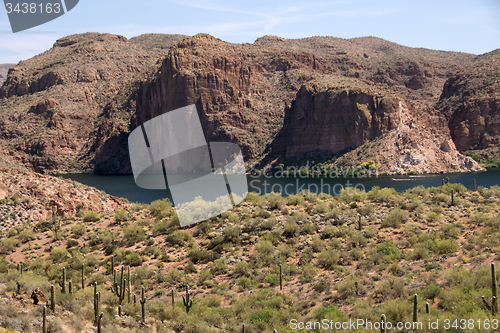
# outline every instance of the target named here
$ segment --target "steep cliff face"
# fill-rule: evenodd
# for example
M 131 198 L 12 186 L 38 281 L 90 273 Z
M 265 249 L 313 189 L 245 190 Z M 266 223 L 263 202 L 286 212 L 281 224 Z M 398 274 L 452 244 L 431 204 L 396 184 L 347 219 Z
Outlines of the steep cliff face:
M 345 90 L 334 85 L 329 87 L 317 82 L 312 82 L 302 86 L 291 106 L 285 110 L 284 126 L 274 142 L 273 148 L 275 152 L 284 150 L 287 158 L 315 150 L 323 150 L 335 153 L 341 153 L 350 148 L 357 147 L 395 128 L 399 122 L 398 104 L 399 100 L 392 94 L 379 94 L 374 90 L 363 84 L 352 82 L 352 87 Z
M 461 71 L 446 81 L 438 106 L 448 118 L 448 122 L 452 137 L 458 149 L 462 151 L 473 149 L 483 149 L 500 145 L 500 49 L 480 56 L 475 59 L 473 64 L 466 67 Z
M 240 145 L 247 159 L 256 159 L 272 140 L 281 126 L 284 106 L 291 101 L 297 88 L 294 82 L 299 77 L 322 67 L 314 55 L 303 52 L 282 52 L 278 50 L 256 48 L 250 45 L 239 45 L 227 43 L 208 35 L 200 34 L 176 44 L 165 58 L 155 75 L 142 84 L 137 97 L 137 109 L 133 127 L 158 115 L 186 105 L 196 103 L 204 131 L 209 141 L 229 140 Z M 285 81 L 292 82 L 287 86 Z
M 455 147 L 446 124 L 445 117 L 432 107 L 416 108 L 402 97 L 394 93 L 360 83 L 352 82 L 348 90 L 324 81 L 311 83 L 302 86 L 290 108 L 286 110 L 283 129 L 277 136 L 273 146 L 273 152 L 281 152 L 288 159 L 299 156 L 310 151 L 317 150 L 343 156 L 342 161 L 350 166 L 359 166 L 363 163 L 373 160 L 380 166 L 380 170 L 389 174 L 414 172 L 425 173 L 475 171 L 482 170 L 475 161 L 459 153 Z

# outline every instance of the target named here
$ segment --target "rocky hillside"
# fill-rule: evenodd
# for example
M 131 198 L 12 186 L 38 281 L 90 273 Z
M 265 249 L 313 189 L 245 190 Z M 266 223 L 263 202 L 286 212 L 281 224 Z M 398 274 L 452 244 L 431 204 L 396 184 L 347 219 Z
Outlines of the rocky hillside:
M 274 163 L 291 164 L 286 161 L 306 153 L 317 163 L 323 162 L 334 154 L 344 156 L 335 163 L 357 166 L 371 162 L 387 173 L 407 173 L 411 172 L 426 173 L 477 171 L 481 169 L 472 158 L 464 156 L 457 151 L 450 137 L 445 117 L 432 107 L 423 108 L 415 102 L 409 102 L 396 93 L 387 89 L 358 82 L 352 82 L 347 89 L 329 78 L 304 84 L 290 107 L 285 110 L 285 120 L 283 128 L 274 141 L 273 152 L 282 152 L 282 157 Z
M 500 49 L 495 51 L 479 56 L 469 65 L 448 79 L 444 86 L 438 105 L 440 110 L 447 116 L 452 137 L 458 149 L 462 151 L 471 150 L 487 156 L 488 159 L 500 159 L 500 155 L 497 148 L 500 144 Z
M 491 311 L 481 298 L 490 304 L 492 298 L 490 265 L 500 263 L 500 188 L 496 186 L 468 191 L 462 184 L 449 184 L 428 189 L 421 186 L 399 193 L 391 189 L 377 187 L 366 193 L 347 192 L 335 197 L 304 192 L 284 198 L 280 194 L 250 195 L 238 207 L 187 229 L 180 229 L 169 201 L 156 201 L 148 205 L 136 205 L 91 217 L 88 213 L 63 219 L 59 233 L 52 232 L 50 223 L 25 224 L 6 230 L 1 230 L 0 255 L 0 326 L 11 332 L 41 332 L 43 306 L 47 304 L 48 332 L 95 332 L 94 282 L 99 293 L 103 332 L 210 333 L 241 332 L 243 323 L 248 333 L 295 332 L 290 321 L 313 322 L 325 319 L 341 322 L 360 319 L 378 322 L 383 313 L 390 323 L 412 322 L 416 293 L 418 320 L 425 325 L 418 332 L 446 332 L 444 320 L 492 321 Z M 30 297 L 37 287 L 46 298 L 35 305 Z M 381 330 L 362 326 L 342 331 L 375 333 Z M 120 284 L 125 279 L 126 293 L 118 296 L 112 280 Z M 440 330 L 430 330 L 426 325 L 429 319 L 441 322 Z M 54 312 L 50 310 L 50 286 L 55 285 Z M 183 302 L 188 287 L 191 302 Z M 481 327 L 470 332 L 492 332 Z M 425 314 L 426 302 L 431 314 Z
M 196 104 L 208 141 L 228 140 L 241 146 L 247 162 L 263 161 L 271 164 L 290 160 L 319 149 L 336 158 L 354 149 L 367 156 L 375 157 L 384 172 L 426 172 L 478 170 L 475 162 L 458 154 L 449 132 L 434 108 L 446 80 L 473 61 L 474 56 L 469 54 L 410 48 L 373 37 L 346 39 L 319 37 L 291 40 L 270 36 L 261 37 L 251 44 L 231 44 L 205 34 L 200 34 L 192 37 L 149 34 L 127 40 L 123 37 L 106 34 L 86 34 L 66 37 L 56 42 L 52 49 L 11 69 L 8 79 L 0 92 L 0 111 L 7 115 L 0 124 L 0 135 L 8 152 L 28 168 L 41 172 L 63 172 L 130 173 L 127 142 L 128 133 L 140 124 L 155 116 L 192 103 Z M 399 104 L 405 105 L 405 117 L 412 120 L 415 126 L 401 141 L 382 140 L 384 148 L 367 151 L 365 145 L 387 134 L 395 135 L 401 121 Z M 415 147 L 419 131 L 427 131 L 429 139 L 424 150 Z M 341 118 L 353 126 L 328 125 L 324 122 Z M 341 112 L 334 115 L 324 114 L 327 105 L 336 103 L 334 109 Z M 392 153 L 383 155 L 395 142 L 399 148 Z M 412 146 L 415 154 L 408 161 L 407 146 Z M 348 105 L 336 97 L 350 95 Z M 306 124 L 301 122 L 300 113 L 310 120 Z M 317 86 L 317 92 L 308 92 L 311 86 Z M 313 101 L 315 96 L 324 101 Z M 382 161 L 396 159 L 388 164 Z
M 151 68 L 161 56 L 168 52 L 169 47 L 184 36 L 147 35 L 128 41 L 125 37 L 108 34 L 87 33 L 87 34 L 69 36 L 56 41 L 51 49 L 31 59 L 21 62 L 9 70 L 8 78 L 0 90 L 0 111 L 3 116 L 0 122 L 0 137 L 11 152 L 29 168 L 38 171 L 93 171 L 93 161 L 88 149 L 94 144 L 93 131 L 106 105 L 115 97 L 124 95 L 141 73 Z M 128 131 L 129 119 L 121 120 L 117 116 L 113 125 L 124 131 Z
M 8 69 L 14 66 L 16 64 L 0 64 L 0 87 L 2 86 L 5 81 L 7 77 Z

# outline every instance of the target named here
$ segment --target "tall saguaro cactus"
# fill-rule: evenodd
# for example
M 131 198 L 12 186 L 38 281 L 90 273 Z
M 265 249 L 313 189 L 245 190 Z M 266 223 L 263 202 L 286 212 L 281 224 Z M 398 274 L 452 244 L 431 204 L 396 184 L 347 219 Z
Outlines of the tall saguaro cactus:
M 380 333 L 386 333 L 386 318 L 385 314 L 382 314 L 381 316 L 381 320 Z
M 42 316 L 43 314 L 42 323 L 42 333 L 47 333 L 47 329 L 46 316 L 46 306 L 44 304 L 43 308 L 43 311 Z
M 189 313 L 190 308 L 192 307 L 193 302 L 194 301 L 190 299 L 190 295 L 188 291 L 188 287 L 187 284 L 185 288 L 186 290 L 186 297 L 182 296 L 183 302 L 186 308 L 186 313 Z
M 130 303 L 131 301 L 131 279 L 130 270 L 130 266 L 128 266 L 127 271 L 127 284 L 128 282 L 127 289 L 127 302 Z
M 101 300 L 101 296 L 100 292 L 98 292 L 94 294 L 94 308 L 95 322 L 97 323 L 99 319 L 98 317 L 100 312 L 101 312 L 101 306 L 100 302 Z
M 85 266 L 86 265 L 82 264 L 81 271 L 81 276 L 82 290 L 85 289 L 85 275 L 84 270 Z
M 498 314 L 499 306 L 498 300 L 497 285 L 495 266 L 494 262 L 491 265 L 492 286 L 492 303 L 491 307 L 492 311 L 492 314 Z
M 142 295 L 141 293 L 140 305 L 141 303 L 141 313 L 142 321 L 145 322 L 145 302 L 146 304 L 145 291 L 144 286 L 142 286 L 141 291 Z
M 21 277 L 23 276 L 24 267 L 23 266 L 23 262 L 19 262 L 18 265 L 18 271 Z
M 414 296 L 414 301 L 413 318 L 413 322 L 418 322 L 418 297 L 416 293 Z
M 54 285 L 51 285 L 51 303 L 50 301 L 51 310 L 54 314 L 55 311 L 55 289 Z
M 283 290 L 282 277 L 282 266 L 280 263 L 279 270 L 280 286 L 280 290 Z
M 62 275 L 63 279 L 61 287 L 62 287 L 61 291 L 62 293 L 66 293 L 66 269 L 67 268 L 63 267 Z
M 430 306 L 428 302 L 426 302 L 426 314 L 430 315 Z

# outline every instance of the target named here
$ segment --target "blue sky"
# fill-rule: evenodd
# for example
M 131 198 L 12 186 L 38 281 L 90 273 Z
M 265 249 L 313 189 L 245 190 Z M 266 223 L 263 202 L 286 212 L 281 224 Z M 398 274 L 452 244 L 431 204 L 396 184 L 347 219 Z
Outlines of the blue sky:
M 346 38 L 365 36 L 375 36 L 408 46 L 467 52 L 477 54 L 485 53 L 500 47 L 500 0 L 456 0 L 412 1 L 390 0 L 376 1 L 372 0 L 304 1 L 259 1 L 187 0 L 183 1 L 161 0 L 99 0 L 80 0 L 79 4 L 66 15 L 38 27 L 13 35 L 5 9 L 0 9 L 0 63 L 16 62 L 29 58 L 50 48 L 56 39 L 70 34 L 88 32 L 109 32 L 123 35 L 129 38 L 145 33 L 176 33 L 190 35 L 202 32 L 208 33 L 223 40 L 236 43 L 251 42 L 264 35 L 275 35 L 287 38 L 301 38 L 311 36 L 332 36 Z

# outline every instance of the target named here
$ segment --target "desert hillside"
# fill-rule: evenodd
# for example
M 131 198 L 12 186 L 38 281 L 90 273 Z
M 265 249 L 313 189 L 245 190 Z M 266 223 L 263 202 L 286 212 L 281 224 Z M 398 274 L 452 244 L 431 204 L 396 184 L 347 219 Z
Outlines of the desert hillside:
M 252 43 L 232 44 L 205 34 L 192 36 L 149 34 L 128 39 L 117 35 L 88 33 L 69 36 L 56 41 L 51 49 L 13 67 L 0 91 L 0 112 L 5 115 L 0 123 L 0 138 L 7 153 L 28 169 L 43 173 L 90 172 L 105 174 L 130 173 L 127 141 L 128 133 L 146 120 L 187 104 L 196 104 L 208 141 L 232 141 L 242 148 L 247 164 L 260 161 L 261 165 L 296 164 L 312 156 L 315 161 L 332 165 L 351 161 L 357 165 L 373 160 L 386 173 L 475 171 L 481 167 L 465 153 L 461 137 L 456 135 L 456 108 L 451 101 L 442 107 L 444 98 L 456 90 L 452 83 L 457 74 L 467 83 L 476 65 L 496 75 L 495 52 L 478 57 L 470 54 L 407 47 L 373 37 L 346 39 L 323 37 L 293 39 L 265 36 Z M 481 148 L 495 144 L 496 133 L 491 126 L 477 129 L 486 140 Z M 495 80 L 484 80 L 477 94 L 488 91 Z M 420 133 L 426 138 L 424 143 L 419 141 Z M 496 117 L 497 109 L 491 109 L 491 114 Z
M 500 263 L 500 190 L 498 186 L 470 191 L 460 184 L 447 184 L 433 188 L 418 187 L 399 193 L 387 188 L 375 188 L 367 193 L 358 193 L 351 189 L 337 197 L 302 192 L 285 198 L 275 193 L 262 196 L 251 193 L 239 207 L 187 229 L 179 229 L 177 218 L 167 200 L 153 202 L 149 205 L 138 204 L 99 213 L 84 207 L 72 216 L 28 222 L 2 230 L 0 270 L 0 326 L 10 332 L 41 332 L 42 308 L 47 305 L 46 321 L 49 332 L 96 332 L 95 315 L 102 312 L 101 332 L 241 332 L 244 323 L 246 332 L 307 332 L 292 329 L 289 321 L 312 322 L 325 319 L 340 322 L 361 319 L 377 323 L 385 313 L 387 322 L 413 322 L 415 294 L 417 294 L 416 322 L 440 321 L 440 328 L 436 330 L 422 329 L 418 332 L 445 332 L 445 320 L 478 320 L 491 326 L 455 332 L 490 332 L 498 315 L 491 316 L 492 281 L 490 265 Z M 15 207 L 23 204 L 9 201 L 1 205 Z M 40 304 L 34 305 L 30 297 L 37 288 L 35 295 Z M 360 327 L 347 332 L 358 332 L 365 328 Z M 51 285 L 55 286 L 51 302 Z

